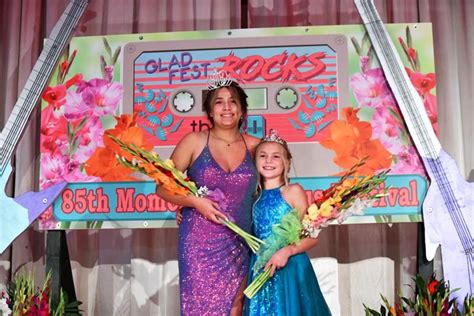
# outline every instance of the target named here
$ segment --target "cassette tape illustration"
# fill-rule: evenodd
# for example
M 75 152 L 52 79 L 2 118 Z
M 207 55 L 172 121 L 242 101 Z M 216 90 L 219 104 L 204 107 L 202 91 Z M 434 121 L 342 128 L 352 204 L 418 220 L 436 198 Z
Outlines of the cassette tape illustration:
M 318 144 L 319 140 L 323 139 L 331 123 L 338 118 L 342 107 L 350 106 L 348 69 L 347 42 L 345 35 L 314 35 L 235 38 L 146 42 L 127 43 L 124 49 L 122 77 L 124 88 L 123 113 L 134 113 L 140 126 L 147 131 L 156 151 L 167 157 L 182 137 L 188 133 L 211 128 L 202 106 L 203 100 L 208 88 L 208 77 L 215 71 L 226 71 L 247 91 L 249 107 L 246 127 L 249 134 L 261 138 L 272 128 L 277 130 L 288 142 L 295 158 L 290 176 L 323 176 L 338 172 L 337 166 L 328 171 L 328 163 L 318 164 L 318 160 L 332 160 L 332 153 Z

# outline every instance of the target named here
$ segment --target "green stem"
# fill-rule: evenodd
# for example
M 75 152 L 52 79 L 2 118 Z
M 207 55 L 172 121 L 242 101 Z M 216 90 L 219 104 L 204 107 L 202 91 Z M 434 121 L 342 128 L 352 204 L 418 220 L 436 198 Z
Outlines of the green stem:
M 263 273 L 262 273 L 256 277 L 248 287 L 244 290 L 244 294 L 250 299 L 252 299 L 255 295 L 271 277 L 270 275 L 271 267 L 270 265 Z
M 244 239 L 244 240 L 253 252 L 255 253 L 259 250 L 260 245 L 264 243 L 262 240 L 246 232 L 233 222 L 229 220 L 222 220 L 222 223 L 239 236 Z

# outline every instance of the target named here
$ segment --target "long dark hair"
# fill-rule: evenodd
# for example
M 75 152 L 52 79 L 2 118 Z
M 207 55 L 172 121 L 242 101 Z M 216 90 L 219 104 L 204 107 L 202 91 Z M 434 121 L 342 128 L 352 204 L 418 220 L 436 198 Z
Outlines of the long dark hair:
M 206 113 L 208 118 L 212 125 L 214 124 L 214 119 L 210 116 L 214 103 L 217 98 L 218 92 L 221 88 L 228 88 L 231 94 L 234 99 L 238 100 L 240 105 L 242 114 L 242 118 L 239 122 L 239 129 L 245 121 L 246 122 L 247 115 L 248 111 L 248 104 L 247 99 L 248 97 L 245 92 L 240 86 L 239 84 L 234 81 L 232 81 L 230 85 L 221 87 L 220 88 L 208 91 L 204 97 L 203 108 Z

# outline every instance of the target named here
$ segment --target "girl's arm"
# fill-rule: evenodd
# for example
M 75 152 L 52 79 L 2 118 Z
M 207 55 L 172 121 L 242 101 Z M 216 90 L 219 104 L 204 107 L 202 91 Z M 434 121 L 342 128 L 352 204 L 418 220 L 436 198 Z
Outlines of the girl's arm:
M 317 239 L 307 237 L 302 239 L 298 244 L 292 244 L 284 247 L 276 252 L 265 266 L 265 270 L 271 266 L 271 275 L 273 275 L 276 269 L 283 268 L 287 263 L 289 257 L 306 251 L 312 248 L 318 243 Z M 303 217 L 308 207 L 307 197 L 303 188 L 298 184 L 292 184 L 282 188 L 282 196 L 292 207 L 298 209 L 300 212 L 300 217 Z
M 181 206 L 194 208 L 207 219 L 219 224 L 220 222 L 219 218 L 226 218 L 226 216 L 220 212 L 218 204 L 206 198 L 197 197 L 192 195 L 185 196 L 172 194 L 168 191 L 158 186 L 156 190 L 156 194 L 163 199 L 171 203 Z M 193 160 L 195 153 L 195 148 L 202 142 L 198 133 L 190 133 L 181 140 L 176 147 L 171 156 L 176 168 L 181 171 L 187 170 Z

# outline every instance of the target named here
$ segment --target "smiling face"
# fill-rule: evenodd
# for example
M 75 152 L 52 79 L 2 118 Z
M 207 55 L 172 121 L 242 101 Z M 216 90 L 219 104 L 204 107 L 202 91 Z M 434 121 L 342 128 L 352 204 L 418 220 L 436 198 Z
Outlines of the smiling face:
M 244 124 L 246 118 L 248 105 L 247 100 L 247 96 L 242 88 L 236 83 L 232 82 L 229 86 L 211 90 L 207 92 L 204 98 L 203 107 L 211 123 L 214 125 L 214 114 L 215 106 L 218 105 L 217 110 L 222 107 L 224 101 L 229 98 L 229 94 L 233 100 L 238 106 L 238 110 L 240 113 L 240 117 L 244 120 L 237 120 L 239 129 L 241 126 L 243 122 Z
M 226 126 L 231 127 L 238 126 L 240 120 L 242 115 L 241 105 L 238 99 L 233 95 L 229 89 L 224 87 L 218 90 L 210 112 L 210 116 L 213 120 L 215 125 L 224 127 Z
M 255 160 L 257 170 L 265 182 L 279 182 L 279 184 L 283 184 L 285 181 L 285 176 L 289 170 L 289 166 L 290 162 L 287 157 L 284 147 L 278 143 L 274 142 L 266 142 L 260 145 L 259 145 L 256 151 Z

